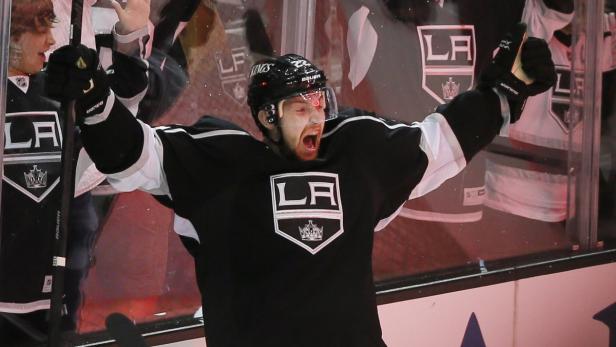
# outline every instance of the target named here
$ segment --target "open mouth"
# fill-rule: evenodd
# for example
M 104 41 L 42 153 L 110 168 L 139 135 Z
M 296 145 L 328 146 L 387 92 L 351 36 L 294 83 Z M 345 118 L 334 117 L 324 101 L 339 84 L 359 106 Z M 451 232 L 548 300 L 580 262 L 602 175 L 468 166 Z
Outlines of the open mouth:
M 312 134 L 310 135 L 306 135 L 302 140 L 302 142 L 306 149 L 311 150 L 316 150 L 317 146 L 317 136 L 316 134 Z

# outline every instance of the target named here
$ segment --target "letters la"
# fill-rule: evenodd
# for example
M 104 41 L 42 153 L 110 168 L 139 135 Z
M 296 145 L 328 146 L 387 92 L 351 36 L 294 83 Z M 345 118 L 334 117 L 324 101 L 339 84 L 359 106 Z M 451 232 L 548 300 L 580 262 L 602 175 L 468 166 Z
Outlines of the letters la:
M 565 134 L 568 134 L 570 128 L 578 124 L 571 113 L 570 105 L 571 89 L 571 80 L 573 77 L 574 81 L 573 88 L 575 88 L 574 95 L 582 95 L 579 93 L 583 93 L 583 79 L 577 74 L 572 74 L 570 67 L 557 65 L 556 67 L 557 79 L 555 84 L 552 89 L 550 114 L 561 128 Z
M 308 172 L 306 173 L 293 173 L 277 175 L 270 177 L 275 233 L 281 236 L 311 253 L 315 254 L 332 242 L 343 233 L 343 213 L 340 194 L 339 179 L 337 174 L 318 172 Z
M 58 116 L 56 112 L 21 112 L 6 114 L 4 133 L 5 137 L 4 170 L 3 180 L 28 197 L 37 202 L 41 202 L 58 184 L 60 180 L 62 141 L 62 135 Z
M 444 103 L 452 99 L 459 93 L 469 89 L 473 86 L 476 57 L 475 34 L 473 25 L 430 25 L 416 27 L 421 45 L 422 59 L 422 88 L 439 103 Z

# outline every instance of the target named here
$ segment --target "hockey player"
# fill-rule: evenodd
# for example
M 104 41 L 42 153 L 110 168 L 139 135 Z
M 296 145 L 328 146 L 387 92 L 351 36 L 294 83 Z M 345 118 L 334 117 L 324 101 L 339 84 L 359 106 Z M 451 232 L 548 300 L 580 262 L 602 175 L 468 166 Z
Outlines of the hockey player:
M 50 307 L 52 250 L 61 195 L 60 183 L 62 139 L 61 129 L 62 115 L 58 103 L 45 96 L 42 70 L 46 60 L 45 55 L 56 42 L 52 32 L 55 15 L 51 0 L 14 0 L 12 4 L 9 76 L 7 87 L 7 109 L 4 132 L 5 136 L 4 171 L 2 197 L 2 233 L 0 241 L 0 331 L 0 345 L 12 345 L 13 341 L 24 338 L 22 332 L 11 333 L 13 325 L 18 325 L 39 339 L 43 339 L 47 324 L 46 311 Z M 90 196 L 85 193 L 99 182 L 86 174 L 94 169 L 86 160 L 79 160 L 77 164 L 75 198 L 72 203 L 69 225 L 71 232 L 67 241 L 66 300 L 70 321 L 80 301 L 79 284 L 88 269 L 89 254 L 93 241 L 97 223 Z M 134 59 L 124 55 L 113 53 L 115 73 L 110 75 L 110 80 L 116 94 L 122 95 L 126 105 L 130 108 L 131 93 L 138 93 L 135 88 L 145 88 L 147 81 L 143 73 L 145 69 Z M 125 82 L 128 69 L 132 74 L 130 85 Z
M 19 229 L 30 230 L 43 229 L 46 219 L 42 213 L 36 218 L 22 218 L 24 223 L 32 223 L 32 227 L 26 224 L 11 222 L 7 216 L 16 217 L 31 210 L 29 206 L 36 205 L 47 197 L 50 201 L 59 196 L 50 192 L 46 182 L 51 188 L 59 174 L 59 168 L 47 163 L 24 163 L 15 166 L 10 162 L 19 162 L 20 156 L 37 152 L 58 153 L 60 148 L 58 106 L 54 101 L 43 97 L 44 94 L 40 79 L 33 78 L 43 67 L 45 60 L 45 53 L 55 42 L 51 29 L 54 17 L 51 1 L 15 1 L 12 6 L 13 18 L 11 26 L 10 56 L 8 73 L 9 77 L 7 103 L 5 151 L 5 182 L 9 183 L 3 191 L 3 231 L 0 267 L 0 311 L 11 312 L 32 311 L 45 306 L 40 300 L 39 294 L 32 294 L 32 301 L 9 307 L 5 296 L 11 283 L 19 282 L 20 278 L 38 273 L 40 269 L 24 269 L 23 267 L 7 266 L 5 259 L 17 260 L 9 255 L 14 252 L 23 252 L 23 248 L 18 248 L 11 242 L 18 242 L 20 236 Z M 39 235 L 32 234 L 28 249 L 34 249 L 33 245 L 40 243 L 52 243 L 52 232 L 46 240 Z M 43 275 L 32 288 L 39 292 L 46 287 Z M 47 256 L 45 264 L 51 259 L 51 254 L 39 254 L 35 251 L 27 257 L 34 259 Z M 17 272 L 15 277 L 4 277 L 8 274 L 4 270 Z M 26 296 L 31 294 L 22 290 L 20 294 Z M 33 261 L 21 265 L 41 263 Z M 33 132 L 25 125 L 31 125 Z M 13 173 L 16 166 L 19 172 Z M 35 138 L 30 135 L 40 135 Z
M 61 169 L 59 159 L 61 148 L 60 123 L 57 103 L 44 97 L 42 82 L 36 75 L 43 67 L 46 51 L 56 42 L 50 30 L 55 17 L 50 0 L 18 0 L 12 2 L 12 13 L 10 49 L 7 90 L 7 111 L 5 121 L 4 173 L 2 195 L 2 232 L 0 243 L 0 345 L 13 345 L 25 338 L 8 320 L 30 327 L 32 331 L 45 330 L 46 322 L 44 309 L 48 309 L 51 289 L 51 268 L 53 237 L 57 209 L 60 199 L 61 189 L 57 186 Z
M 77 97 L 76 111 L 80 118 L 85 146 L 98 167 L 120 191 L 139 189 L 169 197 L 176 214 L 185 220 L 184 237 L 192 241 L 189 251 L 193 254 L 206 317 L 205 323 L 207 346 L 384 346 L 377 314 L 371 267 L 372 231 L 384 227 L 405 200 L 425 194 L 456 173 L 509 122 L 516 120 L 526 97 L 546 90 L 556 78 L 545 41 L 530 39 L 522 50 L 522 64 L 535 82 L 527 86 L 510 72 L 525 28 L 519 26 L 512 36 L 503 40 L 498 55 L 485 73 L 481 88 L 461 94 L 419 123 L 411 125 L 383 119 L 373 114 L 353 109 L 337 110 L 335 97 L 327 86 L 324 73 L 304 58 L 293 54 L 264 60 L 253 65 L 248 100 L 255 121 L 266 137 L 262 143 L 235 125 L 206 116 L 193 127 L 171 126 L 152 128 L 132 117 L 115 98 L 107 85 L 105 73 L 97 69 L 96 54 L 83 47 L 64 47 L 50 56 L 48 87 L 50 94 L 59 97 Z M 80 60 L 87 62 L 88 68 L 79 70 L 74 63 Z
M 504 153 L 490 153 L 488 157 L 486 177 L 486 196 L 485 205 L 490 208 L 485 211 L 489 220 L 506 221 L 512 234 L 527 235 L 524 239 L 541 234 L 546 241 L 540 246 L 546 249 L 571 247 L 572 240 L 568 240 L 565 234 L 565 221 L 567 217 L 568 172 L 567 161 L 569 147 L 579 148 L 582 134 L 582 126 L 573 119 L 569 107 L 570 94 L 582 95 L 584 86 L 579 78 L 572 84 L 571 79 L 576 78 L 572 71 L 572 62 L 576 59 L 580 63 L 584 38 L 580 38 L 577 47 L 572 46 L 571 24 L 560 30 L 554 32 L 549 24 L 537 21 L 529 24 L 528 31 L 547 41 L 556 67 L 557 82 L 553 88 L 529 99 L 525 107 L 522 120 L 511 127 L 509 137 L 512 149 Z M 612 48 L 612 32 L 616 32 L 615 23 L 609 19 L 615 14 L 604 13 L 603 47 L 600 70 L 606 73 L 616 68 Z M 525 117 L 526 113 L 535 117 Z

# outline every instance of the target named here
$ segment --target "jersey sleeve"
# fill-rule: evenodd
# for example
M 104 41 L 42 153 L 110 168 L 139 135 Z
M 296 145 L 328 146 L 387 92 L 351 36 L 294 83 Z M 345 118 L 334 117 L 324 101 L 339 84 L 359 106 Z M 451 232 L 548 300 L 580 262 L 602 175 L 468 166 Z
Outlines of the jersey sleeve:
M 130 113 L 126 107 L 116 100 L 115 94 L 112 90 L 106 101 L 104 109 L 100 114 L 93 117 L 86 118 L 81 126 L 84 147 L 98 170 L 106 175 L 114 188 L 120 191 L 130 191 L 140 189 L 156 194 L 169 195 L 162 167 L 162 146 L 154 129 L 138 120 Z
M 526 0 L 522 16 L 522 22 L 526 23 L 529 36 L 540 38 L 549 42 L 552 37 L 554 32 L 561 29 L 570 23 L 573 17 L 573 13 L 565 9 L 567 6 L 559 4 L 562 2 L 567 3 L 571 1 L 565 0 Z
M 246 149 L 260 144 L 245 131 L 231 123 L 206 117 L 194 126 L 166 126 L 154 128 L 134 118 L 122 104 L 116 101 L 112 92 L 107 101 L 105 109 L 101 115 L 87 118 L 82 128 L 84 146 L 99 170 L 106 174 L 111 185 L 119 191 L 142 190 L 155 195 L 164 195 L 170 198 L 172 206 L 177 213 L 185 216 L 194 208 L 197 196 L 202 200 L 209 196 L 215 196 L 222 187 L 233 185 L 239 171 L 238 159 L 245 152 L 236 150 L 242 148 Z M 219 181 L 218 186 L 205 183 Z
M 353 151 L 357 150 L 361 155 L 360 159 L 374 177 L 375 187 L 383 198 L 384 206 L 381 216 L 386 220 L 388 215 L 393 217 L 404 201 L 422 196 L 436 189 L 447 180 L 455 176 L 466 166 L 467 162 L 494 138 L 508 122 L 502 115 L 505 111 L 501 97 L 491 90 L 473 90 L 459 95 L 449 103 L 437 108 L 436 112 L 428 116 L 422 121 L 410 125 L 367 115 L 347 119 L 340 124 L 356 122 L 360 126 Z M 324 135 L 330 136 L 331 132 Z
M 138 113 L 140 103 L 145 96 L 148 88 L 148 71 L 149 63 L 147 60 L 147 44 L 150 40 L 150 36 L 148 32 L 148 28 L 144 27 L 128 34 L 121 34 L 117 33 L 115 24 L 111 33 L 96 34 L 96 44 L 101 65 L 107 72 L 111 87 L 115 92 L 117 100 L 121 102 L 135 117 Z

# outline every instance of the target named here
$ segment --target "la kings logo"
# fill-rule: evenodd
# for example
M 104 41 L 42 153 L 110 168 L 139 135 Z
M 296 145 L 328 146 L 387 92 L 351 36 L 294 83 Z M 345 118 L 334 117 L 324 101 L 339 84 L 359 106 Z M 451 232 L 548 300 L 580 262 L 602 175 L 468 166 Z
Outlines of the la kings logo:
M 571 71 L 569 67 L 557 65 L 556 67 L 557 79 L 555 84 L 552 88 L 551 105 L 550 113 L 553 118 L 561 128 L 564 133 L 568 133 L 572 125 L 574 116 L 571 113 L 570 105 L 571 89 Z M 576 95 L 583 95 L 583 76 L 578 75 L 574 80 L 573 88 L 575 88 Z
M 422 86 L 425 91 L 441 104 L 449 101 L 463 91 L 469 90 L 473 86 L 476 57 L 476 50 L 474 26 L 470 25 L 430 25 L 416 27 L 421 45 L 422 59 Z
M 3 180 L 31 199 L 39 203 L 57 186 L 60 180 L 61 164 L 62 138 L 58 116 L 56 112 L 21 112 L 6 114 L 4 133 L 5 137 L 4 168 Z
M 338 175 L 329 173 L 316 172 L 275 175 L 270 178 L 272 198 L 274 223 L 276 233 L 306 250 L 312 254 L 316 254 L 343 233 L 343 213 L 340 194 Z
M 246 77 L 249 71 L 250 61 L 249 51 L 245 44 L 246 40 L 244 30 L 242 26 L 238 27 L 239 23 L 232 22 L 229 27 L 225 27 L 225 32 L 229 49 L 216 54 L 217 67 L 223 91 L 227 96 L 241 107 L 245 106 L 247 98 L 247 87 L 248 81 Z

